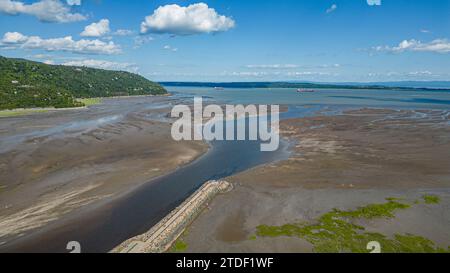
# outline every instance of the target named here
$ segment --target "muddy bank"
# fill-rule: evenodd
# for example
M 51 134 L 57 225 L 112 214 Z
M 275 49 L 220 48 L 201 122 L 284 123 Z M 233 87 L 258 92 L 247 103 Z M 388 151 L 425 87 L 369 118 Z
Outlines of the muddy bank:
M 427 193 L 440 196 L 441 202 L 433 206 L 419 203 L 408 210 L 398 212 L 394 219 L 380 219 L 363 222 L 368 231 L 379 232 L 388 236 L 398 233 L 409 233 L 425 237 L 445 248 L 450 245 L 450 172 L 448 168 L 450 161 L 450 129 L 448 112 L 436 111 L 401 111 L 364 109 L 348 111 L 338 116 L 320 116 L 282 121 L 282 134 L 295 142 L 294 153 L 289 160 L 256 168 L 226 179 L 234 184 L 235 190 L 214 200 L 210 210 L 204 212 L 193 224 L 184 238 L 188 252 L 313 252 L 313 246 L 303 239 L 293 237 L 257 238 L 253 237 L 259 224 L 276 226 L 298 222 L 312 223 L 323 214 L 335 209 L 350 210 L 373 203 L 383 203 L 387 197 L 404 198 L 413 203 Z
M 128 239 L 146 232 L 171 212 L 206 182 L 210 180 L 217 180 L 252 168 L 267 163 L 289 158 L 288 143 L 281 141 L 279 150 L 275 152 L 260 152 L 261 141 L 212 141 L 206 154 L 176 170 L 150 180 L 148 182 L 132 188 L 116 198 L 108 197 L 96 200 L 96 202 L 85 204 L 78 209 L 66 214 L 57 221 L 48 222 L 42 227 L 0 246 L 0 251 L 11 252 L 66 252 L 66 244 L 70 241 L 79 241 L 83 252 L 107 252 Z M 168 121 L 165 107 L 157 108 L 157 103 L 152 104 L 151 111 L 147 111 L 147 106 L 139 101 L 131 105 L 122 102 L 117 105 L 118 111 L 134 118 L 147 120 Z M 91 117 L 89 121 L 69 125 L 70 129 L 84 127 L 99 119 Z M 144 146 L 141 142 L 138 149 L 125 148 L 135 156 L 140 154 Z M 161 159 L 155 154 L 145 154 L 155 164 Z M 122 115 L 113 114 L 113 120 L 119 124 L 123 121 Z M 157 142 L 158 149 L 164 149 L 170 152 L 173 146 L 166 147 Z M 164 131 L 157 127 L 154 132 L 146 132 L 158 136 Z M 135 132 L 126 138 L 128 144 L 136 136 Z M 172 159 L 176 159 L 183 155 L 178 151 L 173 154 Z M 135 114 L 135 108 L 142 109 L 148 112 Z M 135 172 L 131 170 L 125 180 L 130 180 Z M 195 142 L 180 142 L 184 145 L 199 145 Z M 57 129 L 63 128 L 67 128 L 67 125 L 58 125 Z M 108 105 L 107 112 L 115 106 Z M 170 135 L 166 136 L 164 140 L 171 139 Z M 59 209 L 65 205 L 56 204 Z M 106 157 L 100 162 L 108 162 Z M 117 168 L 122 166 L 124 162 L 120 162 Z M 201 143 L 202 149 L 207 146 Z M 106 119 L 103 115 L 101 122 Z M 50 214 L 47 210 L 44 215 Z M 75 132 L 79 138 L 79 132 Z M 29 219 L 28 215 L 23 219 Z M 110 115 L 106 120 L 110 120 Z M 135 166 L 131 164 L 129 168 Z
M 2 119 L 0 125 L 0 244 L 5 244 L 19 237 L 25 236 L 48 224 L 56 221 L 67 214 L 78 213 L 80 208 L 85 209 L 110 201 L 155 178 L 174 170 L 194 160 L 207 151 L 208 146 L 201 142 L 174 142 L 170 135 L 170 124 L 167 118 L 172 101 L 164 97 L 141 97 L 137 98 L 107 99 L 104 104 L 94 106 L 88 109 L 79 109 Z

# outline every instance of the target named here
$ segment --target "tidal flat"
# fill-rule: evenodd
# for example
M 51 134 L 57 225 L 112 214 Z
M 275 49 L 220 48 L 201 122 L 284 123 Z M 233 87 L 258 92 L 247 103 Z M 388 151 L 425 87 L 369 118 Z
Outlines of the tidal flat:
M 363 108 L 350 110 L 332 116 L 319 114 L 311 117 L 286 119 L 281 124 L 282 135 L 294 143 L 294 152 L 288 160 L 262 166 L 227 178 L 235 187 L 234 191 L 218 197 L 192 225 L 182 240 L 187 245 L 186 252 L 368 252 L 366 245 L 371 241 L 379 241 L 384 252 L 445 252 L 450 245 L 450 171 L 448 167 L 450 160 L 450 129 L 446 113 L 439 110 L 399 110 Z
M 173 101 L 165 97 L 132 97 L 117 99 L 90 100 L 88 109 L 73 109 L 40 113 L 30 113 L 26 116 L 16 116 L 2 119 L 0 129 L 0 250 L 15 249 L 17 243 L 22 246 L 29 236 L 34 238 L 44 229 L 50 228 L 54 225 L 63 226 L 66 218 L 77 217 L 114 201 L 129 192 L 159 176 L 166 174 L 193 161 L 208 150 L 208 145 L 202 142 L 174 142 L 170 135 L 170 122 L 166 117 Z M 61 243 L 60 251 L 65 251 L 65 243 Z M 28 247 L 24 250 L 33 251 L 34 247 Z M 45 242 L 45 235 L 39 242 Z

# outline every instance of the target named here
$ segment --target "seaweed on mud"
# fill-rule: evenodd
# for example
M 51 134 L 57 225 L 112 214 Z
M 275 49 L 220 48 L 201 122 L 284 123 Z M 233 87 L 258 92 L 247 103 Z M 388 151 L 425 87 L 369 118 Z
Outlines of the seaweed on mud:
M 368 253 L 367 244 L 373 241 L 379 242 L 382 248 L 382 252 L 388 253 L 407 252 L 417 253 L 422 252 L 427 253 L 446 252 L 450 251 L 450 249 L 445 249 L 435 246 L 434 242 L 422 237 L 409 234 L 395 234 L 391 239 L 380 233 L 365 232 L 365 227 L 354 224 L 354 220 L 361 219 L 390 218 L 395 218 L 395 211 L 410 208 L 411 205 L 398 201 L 402 199 L 394 198 L 388 198 L 386 203 L 380 204 L 372 204 L 349 211 L 336 210 L 323 214 L 314 224 L 298 223 L 288 224 L 281 226 L 273 226 L 261 225 L 257 227 L 256 235 L 260 237 L 276 237 L 280 236 L 297 237 L 304 239 L 313 245 L 315 252 L 320 252 L 333 253 L 337 252 Z
M 432 195 L 423 195 L 422 197 L 426 204 L 439 204 L 440 202 L 440 198 L 438 196 Z

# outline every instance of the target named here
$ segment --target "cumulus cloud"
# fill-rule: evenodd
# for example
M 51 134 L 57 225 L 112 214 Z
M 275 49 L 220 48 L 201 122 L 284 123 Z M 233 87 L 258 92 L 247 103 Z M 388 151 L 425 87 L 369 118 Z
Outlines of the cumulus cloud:
M 110 21 L 107 19 L 103 19 L 99 21 L 100 22 L 89 24 L 91 25 L 86 26 L 84 30 L 80 35 L 84 37 L 100 37 L 110 32 Z
M 7 32 L 6 34 L 5 32 L 3 39 L 2 38 L 2 43 L 9 44 L 16 44 L 23 43 L 27 41 L 28 37 L 20 33 L 16 32 Z
M 63 63 L 62 64 L 62 65 L 69 66 L 88 67 L 104 69 L 109 70 L 119 70 L 126 71 L 134 73 L 137 73 L 139 69 L 136 65 L 137 64 L 129 63 L 115 62 L 103 60 L 89 59 L 85 59 L 83 60 L 78 60 L 70 61 Z
M 332 4 L 332 6 L 327 9 L 326 12 L 326 13 L 330 13 L 334 12 L 337 8 L 337 5 L 336 4 Z
M 112 41 L 108 42 L 97 40 L 88 40 L 84 39 L 76 41 L 70 36 L 60 38 L 44 39 L 38 36 L 27 36 L 17 32 L 6 32 L 3 38 L 0 42 L 0 47 L 12 49 L 39 49 L 49 51 L 62 51 L 75 53 L 94 54 L 116 54 L 121 52 L 121 48 Z
M 11 15 L 15 15 L 24 14 L 31 15 L 37 17 L 40 21 L 47 22 L 55 22 L 62 23 L 75 22 L 79 21 L 86 20 L 86 16 L 78 13 L 71 13 L 70 7 L 66 5 L 59 0 L 42 0 L 31 4 L 27 4 L 21 1 L 4 0 L 0 0 L 0 12 Z
M 427 43 L 422 42 L 417 40 L 412 39 L 410 40 L 404 40 L 397 46 L 392 47 L 388 46 L 378 46 L 373 48 L 375 51 L 399 53 L 406 52 L 425 52 L 446 53 L 450 53 L 450 42 L 446 39 L 437 39 Z
M 183 8 L 177 4 L 161 6 L 151 15 L 146 17 L 144 22 L 141 23 L 141 34 L 150 33 L 165 33 L 179 35 L 189 35 L 205 33 L 213 33 L 227 31 L 235 26 L 234 20 L 223 15 L 219 15 L 213 8 L 209 8 L 207 4 L 203 3 L 196 3 Z

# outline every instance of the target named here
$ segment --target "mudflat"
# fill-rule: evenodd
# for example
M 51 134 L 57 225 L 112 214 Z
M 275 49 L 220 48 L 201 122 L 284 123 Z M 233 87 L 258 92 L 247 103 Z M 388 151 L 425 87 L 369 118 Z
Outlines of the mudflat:
M 171 120 L 167 118 L 171 108 L 172 99 L 165 97 L 139 97 L 137 98 L 107 99 L 102 104 L 83 109 L 50 112 L 18 117 L 2 118 L 0 124 L 0 245 L 33 232 L 48 224 L 59 220 L 62 216 L 76 212 L 81 208 L 88 212 L 90 206 L 112 201 L 154 178 L 168 173 L 194 160 L 207 151 L 208 146 L 201 142 L 174 142 L 170 135 Z
M 450 127 L 448 111 L 426 111 L 374 109 L 359 109 L 332 116 L 320 115 L 312 117 L 285 120 L 281 124 L 282 135 L 292 142 L 294 152 L 288 160 L 258 167 L 225 179 L 234 184 L 234 191 L 218 196 L 180 239 L 188 252 L 316 252 L 320 240 L 313 242 L 315 232 L 327 231 L 325 227 L 305 236 L 297 236 L 295 232 L 304 232 L 303 226 L 317 224 L 320 217 L 337 209 L 341 211 L 354 211 L 361 207 L 380 208 L 387 210 L 375 212 L 390 217 L 379 217 L 355 218 L 353 223 L 364 228 L 368 235 L 379 234 L 390 240 L 402 239 L 407 237 L 394 237 L 398 234 L 417 240 L 413 243 L 421 246 L 417 241 L 433 243 L 446 250 L 450 243 L 450 147 Z M 391 218 L 389 207 L 395 205 L 401 207 L 409 208 L 394 210 Z M 388 204 L 374 207 L 370 204 Z M 373 213 L 363 209 L 357 213 L 364 212 Z M 411 251 L 421 248 L 410 247 Z M 338 238 L 336 244 L 341 243 Z

